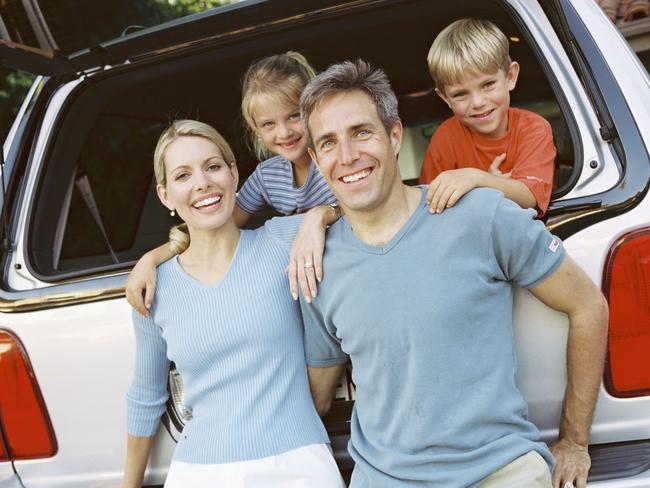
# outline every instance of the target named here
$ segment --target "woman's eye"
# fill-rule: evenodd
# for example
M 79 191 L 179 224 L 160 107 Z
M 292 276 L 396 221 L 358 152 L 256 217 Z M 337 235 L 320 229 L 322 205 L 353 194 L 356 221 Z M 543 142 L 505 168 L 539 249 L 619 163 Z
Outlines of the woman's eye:
M 216 171 L 220 169 L 221 168 L 221 164 L 217 163 L 213 163 L 209 165 L 208 165 L 207 169 L 210 171 Z
M 176 181 L 181 181 L 185 180 L 189 177 L 189 173 L 182 172 L 184 173 L 178 173 L 175 178 Z

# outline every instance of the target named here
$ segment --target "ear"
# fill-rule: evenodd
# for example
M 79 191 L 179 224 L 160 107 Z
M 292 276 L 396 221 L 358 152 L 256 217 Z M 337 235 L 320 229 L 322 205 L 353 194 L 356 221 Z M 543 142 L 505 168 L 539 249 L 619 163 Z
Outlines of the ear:
M 318 160 L 315 152 L 312 147 L 308 147 L 308 153 L 310 157 L 315 163 L 318 168 L 319 165 Z
M 170 211 L 174 209 L 173 205 L 169 202 L 168 195 L 165 186 L 160 184 L 157 184 L 156 188 L 157 194 L 162 204 L 170 210 Z
M 391 128 L 389 135 L 390 141 L 396 157 L 397 157 L 400 151 L 403 137 L 403 126 L 400 119 L 397 119 Z
M 435 88 L 435 92 L 451 109 L 451 106 L 449 98 L 445 95 L 444 90 L 441 90 L 437 88 Z
M 509 91 L 511 91 L 515 88 L 520 70 L 520 65 L 514 61 L 510 63 L 510 64 L 506 73 L 506 81 Z

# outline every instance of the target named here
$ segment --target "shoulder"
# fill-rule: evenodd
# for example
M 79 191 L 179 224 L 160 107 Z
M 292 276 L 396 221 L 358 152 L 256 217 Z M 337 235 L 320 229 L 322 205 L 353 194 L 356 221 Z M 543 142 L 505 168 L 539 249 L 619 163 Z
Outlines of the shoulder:
M 290 216 L 275 217 L 265 222 L 265 225 L 255 231 L 260 232 L 271 237 L 275 241 L 280 243 L 284 247 L 290 247 L 299 229 L 303 219 L 303 214 Z
M 276 155 L 259 163 L 255 169 L 263 172 L 270 170 L 285 170 L 288 168 L 290 168 L 291 162 L 286 159 L 282 156 Z
M 505 199 L 504 195 L 501 191 L 491 188 L 480 187 L 472 190 L 463 196 L 453 208 L 457 208 L 461 211 L 469 215 L 473 214 L 481 218 L 490 213 L 493 213 L 496 209 Z
M 519 108 L 512 107 L 509 109 L 510 113 L 510 119 L 514 127 L 520 130 L 530 131 L 531 129 L 538 128 L 545 131 L 551 131 L 551 125 L 544 117 L 534 112 Z

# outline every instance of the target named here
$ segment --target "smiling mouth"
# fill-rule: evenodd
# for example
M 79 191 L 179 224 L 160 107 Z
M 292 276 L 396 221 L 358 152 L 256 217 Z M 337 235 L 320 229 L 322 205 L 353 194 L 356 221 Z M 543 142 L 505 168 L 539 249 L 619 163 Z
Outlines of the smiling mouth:
M 472 115 L 472 118 L 481 119 L 487 118 L 488 117 L 493 113 L 495 109 L 492 109 L 485 112 L 478 114 Z
M 366 178 L 372 171 L 369 169 L 365 169 L 350 175 L 346 175 L 338 179 L 341 181 L 345 183 L 352 183 Z
M 201 200 L 197 202 L 192 205 L 193 208 L 199 209 L 211 206 L 216 204 L 220 202 L 222 198 L 222 196 L 217 196 L 213 197 L 209 197 Z
M 294 148 L 297 144 L 299 142 L 300 138 L 298 138 L 289 142 L 279 143 L 279 145 L 285 149 L 290 149 Z

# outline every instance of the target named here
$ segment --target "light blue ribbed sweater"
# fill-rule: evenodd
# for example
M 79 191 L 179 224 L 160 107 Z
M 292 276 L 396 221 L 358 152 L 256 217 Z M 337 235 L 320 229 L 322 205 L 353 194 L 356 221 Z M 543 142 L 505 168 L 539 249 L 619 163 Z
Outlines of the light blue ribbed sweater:
M 133 317 L 136 339 L 135 373 L 127 395 L 127 431 L 134 436 L 150 436 L 155 433 L 168 396 L 167 383 L 168 360 L 174 361 L 185 385 L 185 402 L 194 417 L 186 425 L 174 455 L 174 460 L 191 463 L 211 464 L 257 459 L 311 444 L 328 442 L 327 435 L 313 405 L 307 379 L 303 345 L 303 329 L 298 305 L 292 300 L 284 272 L 288 259 L 290 245 L 300 223 L 301 217 L 287 217 L 271 220 L 258 230 L 243 230 L 231 266 L 222 280 L 216 285 L 207 285 L 189 276 L 174 258 L 158 267 L 156 294 L 149 319 L 134 312 Z

